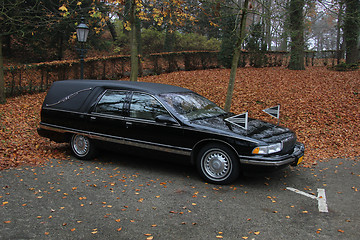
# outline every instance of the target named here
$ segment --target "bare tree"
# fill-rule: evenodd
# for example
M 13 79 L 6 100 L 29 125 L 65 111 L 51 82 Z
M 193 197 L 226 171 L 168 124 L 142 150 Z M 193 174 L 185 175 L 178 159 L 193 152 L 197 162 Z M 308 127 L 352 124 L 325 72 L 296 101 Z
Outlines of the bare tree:
M 337 54 L 336 53 L 337 60 L 337 64 L 341 63 L 340 62 L 341 56 L 341 35 L 342 37 L 341 31 L 341 27 L 343 16 L 343 12 L 344 4 L 341 0 L 339 3 L 339 9 L 337 17 L 337 24 L 336 28 L 337 32 L 336 46 Z
M 246 21 L 247 19 L 249 4 L 249 0 L 245 0 L 240 12 L 241 13 L 240 17 L 240 21 L 238 26 L 236 30 L 237 35 L 236 33 L 237 38 L 235 46 L 235 51 L 233 57 L 231 68 L 230 77 L 228 85 L 226 100 L 224 109 L 227 111 L 230 111 L 231 104 L 234 87 L 235 83 L 236 73 L 240 57 L 241 51 L 241 47 L 246 35 L 245 34 Z

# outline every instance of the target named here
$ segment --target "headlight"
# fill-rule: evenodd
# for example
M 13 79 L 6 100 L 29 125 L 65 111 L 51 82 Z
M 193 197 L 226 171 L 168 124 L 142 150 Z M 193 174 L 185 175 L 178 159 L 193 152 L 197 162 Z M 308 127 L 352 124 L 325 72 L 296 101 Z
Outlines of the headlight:
M 263 155 L 270 154 L 278 152 L 280 152 L 282 149 L 283 148 L 282 143 L 276 143 L 278 144 L 274 144 L 266 146 L 262 146 L 254 148 L 252 152 L 254 154 L 259 154 Z

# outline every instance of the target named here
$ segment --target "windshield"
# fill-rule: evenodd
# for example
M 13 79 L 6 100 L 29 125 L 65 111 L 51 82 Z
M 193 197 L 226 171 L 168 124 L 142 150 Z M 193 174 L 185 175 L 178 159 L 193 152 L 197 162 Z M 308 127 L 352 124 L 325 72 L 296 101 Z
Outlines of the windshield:
M 222 115 L 226 113 L 224 110 L 209 100 L 195 93 L 188 92 L 186 93 L 171 93 L 161 94 L 160 96 L 169 106 L 174 111 L 184 120 L 190 121 L 195 120 L 213 117 Z

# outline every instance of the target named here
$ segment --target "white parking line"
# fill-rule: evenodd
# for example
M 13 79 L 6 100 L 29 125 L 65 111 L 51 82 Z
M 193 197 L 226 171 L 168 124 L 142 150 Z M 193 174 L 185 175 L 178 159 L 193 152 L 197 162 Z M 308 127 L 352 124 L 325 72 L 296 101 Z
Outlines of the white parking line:
M 328 209 L 326 200 L 325 189 L 318 189 L 318 207 L 320 212 L 328 212 Z
M 317 197 L 313 195 L 309 194 L 294 188 L 290 187 L 286 187 L 286 189 L 302 195 L 310 198 L 318 200 L 318 206 L 319 212 L 328 212 L 328 209 L 326 200 L 325 189 L 317 189 L 318 193 L 318 195 Z

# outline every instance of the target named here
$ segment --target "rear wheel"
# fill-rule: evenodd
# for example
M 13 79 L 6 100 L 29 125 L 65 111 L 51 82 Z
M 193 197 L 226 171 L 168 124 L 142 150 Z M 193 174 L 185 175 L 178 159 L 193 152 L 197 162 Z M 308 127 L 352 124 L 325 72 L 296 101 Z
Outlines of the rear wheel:
M 86 136 L 78 134 L 74 134 L 71 139 L 70 143 L 72 152 L 78 159 L 87 160 L 94 158 L 94 157 L 96 153 L 96 149 L 92 141 Z
M 234 152 L 228 147 L 224 145 L 215 143 L 207 145 L 201 149 L 197 157 L 196 165 L 199 172 L 202 178 L 208 182 L 218 184 L 228 184 L 234 181 L 238 178 L 240 171 L 239 167 L 239 162 L 238 158 Z

